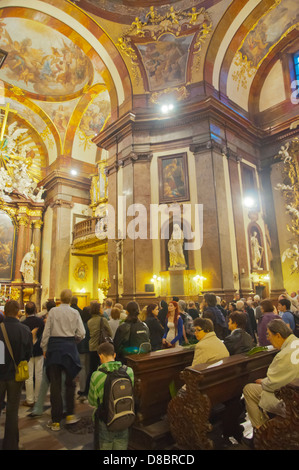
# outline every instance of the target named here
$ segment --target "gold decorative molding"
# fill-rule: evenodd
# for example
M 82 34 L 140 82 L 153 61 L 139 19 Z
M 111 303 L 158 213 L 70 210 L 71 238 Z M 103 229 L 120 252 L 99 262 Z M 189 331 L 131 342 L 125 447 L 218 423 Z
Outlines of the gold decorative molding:
M 195 6 L 186 11 L 176 11 L 173 6 L 163 15 L 158 14 L 155 8 L 151 6 L 145 17 L 144 23 L 140 18 L 136 17 L 127 31 L 118 38 L 117 46 L 126 56 L 130 58 L 134 76 L 139 80 L 141 76 L 139 65 L 138 55 L 135 44 L 136 43 L 144 44 L 146 42 L 157 41 L 166 33 L 176 36 L 184 36 L 194 34 L 196 39 L 194 43 L 193 54 L 197 56 L 195 64 L 196 70 L 199 65 L 199 53 L 206 38 L 212 30 L 212 21 L 210 15 L 204 7 L 197 10 Z
M 77 281 L 81 281 L 82 282 L 87 280 L 88 268 L 88 267 L 85 263 L 81 262 L 77 264 L 74 271 L 74 277 Z
M 180 86 L 182 87 L 168 88 L 158 92 L 153 92 L 151 95 L 150 102 L 154 104 L 156 104 L 160 102 L 161 98 L 169 97 L 172 96 L 174 97 L 176 101 L 180 101 L 184 100 L 189 96 L 189 92 L 185 86 Z

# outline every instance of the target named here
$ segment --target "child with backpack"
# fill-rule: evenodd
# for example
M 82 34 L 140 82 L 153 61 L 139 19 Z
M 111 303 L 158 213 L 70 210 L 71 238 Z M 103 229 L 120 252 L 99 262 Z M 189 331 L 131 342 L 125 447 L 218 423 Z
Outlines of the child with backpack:
M 135 419 L 133 390 L 134 380 L 133 370 L 120 362 L 115 360 L 115 352 L 113 344 L 105 342 L 98 346 L 98 352 L 101 362 L 101 364 L 91 377 L 88 399 L 90 405 L 97 408 L 94 414 L 95 436 L 94 444 L 95 449 L 106 450 L 127 450 L 129 437 L 129 428 L 133 423 Z

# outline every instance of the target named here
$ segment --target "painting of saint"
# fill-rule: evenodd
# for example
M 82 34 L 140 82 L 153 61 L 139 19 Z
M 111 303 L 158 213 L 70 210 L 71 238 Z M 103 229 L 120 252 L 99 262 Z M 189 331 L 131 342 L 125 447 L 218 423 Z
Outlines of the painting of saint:
M 189 49 L 193 36 L 182 37 L 178 38 L 170 34 L 165 34 L 158 41 L 146 44 L 138 44 L 137 46 L 142 58 L 147 75 L 150 89 L 155 90 L 167 87 L 180 85 L 186 81 L 186 69 Z
M 12 275 L 13 252 L 14 238 L 14 226 L 12 221 L 10 217 L 4 212 L 0 210 L 0 280 L 10 280 Z
M 187 166 L 187 157 L 185 153 L 180 155 L 160 157 L 158 160 L 159 170 L 160 194 L 160 203 L 174 202 L 179 201 L 184 201 L 189 199 L 188 169 Z

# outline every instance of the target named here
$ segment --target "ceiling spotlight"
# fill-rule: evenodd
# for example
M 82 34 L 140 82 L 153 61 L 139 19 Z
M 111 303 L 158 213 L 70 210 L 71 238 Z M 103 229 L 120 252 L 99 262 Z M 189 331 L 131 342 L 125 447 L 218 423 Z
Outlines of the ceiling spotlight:
M 72 175 L 75 176 L 77 175 L 77 171 L 74 169 L 72 169 L 71 172 Z
M 161 107 L 161 112 L 164 114 L 166 114 L 172 111 L 173 111 L 174 107 L 175 106 L 171 103 L 169 104 L 163 104 Z

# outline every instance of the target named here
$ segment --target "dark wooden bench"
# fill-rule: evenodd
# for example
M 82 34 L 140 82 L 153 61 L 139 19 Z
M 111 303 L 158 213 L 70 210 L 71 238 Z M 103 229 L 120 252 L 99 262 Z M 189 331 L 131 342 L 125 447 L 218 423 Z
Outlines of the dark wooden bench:
M 144 449 L 148 450 L 155 449 L 164 449 L 173 443 L 173 439 L 171 435 L 166 417 L 167 413 L 167 407 L 171 399 L 171 385 L 178 390 L 183 384 L 179 373 L 192 364 L 194 352 L 194 348 L 186 347 L 176 347 L 176 348 L 157 351 L 145 354 L 126 355 L 126 364 L 133 369 L 135 386 L 134 387 L 137 417 L 135 423 L 131 428 L 129 448 L 136 450 Z
M 224 405 L 223 417 L 223 433 L 225 437 L 233 436 L 237 439 L 241 437 L 242 431 L 239 420 L 242 409 L 240 407 L 242 391 L 246 384 L 266 376 L 267 370 L 278 350 L 272 350 L 260 352 L 250 356 L 243 354 L 227 357 L 220 363 L 210 364 L 201 364 L 194 367 L 188 367 L 181 372 L 181 377 L 186 386 L 185 391 L 180 393 L 169 402 L 167 414 L 171 433 L 178 446 L 183 449 L 195 450 L 202 449 L 208 450 L 214 448 L 214 444 L 209 434 L 212 430 L 210 419 L 212 410 L 218 405 Z
M 254 444 L 254 448 L 257 450 L 299 450 L 299 380 L 295 380 L 274 393 L 278 399 L 284 400 L 286 407 L 286 416 L 284 417 L 276 416 L 269 420 L 258 429 L 255 435 Z
M 167 407 L 171 398 L 170 389 L 170 384 L 174 383 L 177 389 L 183 385 L 180 372 L 192 364 L 194 352 L 194 348 L 179 347 L 156 351 L 150 353 L 129 355 L 126 358 L 127 365 L 134 370 L 135 396 L 137 408 L 137 422 L 147 424 L 153 423 L 167 413 Z

